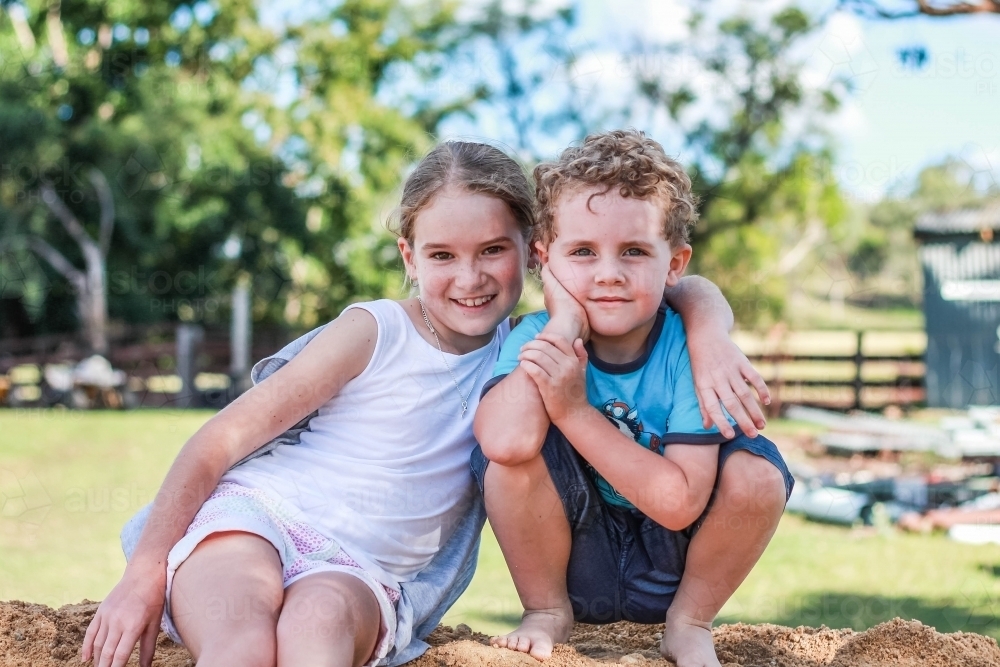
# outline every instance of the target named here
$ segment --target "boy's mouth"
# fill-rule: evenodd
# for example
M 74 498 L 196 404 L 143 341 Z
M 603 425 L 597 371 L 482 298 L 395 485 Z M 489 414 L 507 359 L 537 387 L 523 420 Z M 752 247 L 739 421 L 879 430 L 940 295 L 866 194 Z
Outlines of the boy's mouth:
M 467 307 L 478 307 L 487 303 L 495 298 L 495 294 L 489 295 L 478 297 L 462 299 L 453 299 L 457 304 Z

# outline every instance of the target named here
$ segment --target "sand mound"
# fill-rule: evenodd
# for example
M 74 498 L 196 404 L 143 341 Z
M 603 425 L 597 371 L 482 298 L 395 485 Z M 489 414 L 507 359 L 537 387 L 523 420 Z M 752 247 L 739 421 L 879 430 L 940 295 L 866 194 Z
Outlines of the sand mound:
M 916 621 L 896 619 L 864 632 L 838 630 L 738 624 L 718 627 L 714 631 L 717 652 L 723 666 L 812 667 L 1000 667 L 1000 648 L 994 639 L 970 633 L 942 634 Z M 80 645 L 98 604 L 86 601 L 54 610 L 46 606 L 19 602 L 0 602 L 0 667 L 53 667 L 79 664 Z M 593 665 L 666 666 L 671 664 L 659 657 L 660 628 L 623 622 L 606 626 L 577 625 L 568 645 L 558 647 L 545 667 L 585 667 Z M 439 627 L 428 640 L 433 648 L 411 665 L 415 667 L 537 667 L 539 663 L 524 654 L 488 647 L 488 637 L 461 625 L 456 628 Z M 160 634 L 154 665 L 158 667 L 190 667 L 194 664 L 187 652 Z M 128 665 L 137 665 L 137 650 Z

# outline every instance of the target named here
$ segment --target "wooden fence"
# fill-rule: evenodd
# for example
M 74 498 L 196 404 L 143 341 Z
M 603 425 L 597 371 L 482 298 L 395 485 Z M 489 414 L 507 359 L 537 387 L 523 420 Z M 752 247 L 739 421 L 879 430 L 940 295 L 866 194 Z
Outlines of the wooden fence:
M 841 409 L 878 409 L 890 405 L 906 407 L 925 403 L 923 345 L 918 341 L 903 345 L 892 345 L 895 334 L 912 336 L 914 332 L 790 332 L 779 335 L 737 331 L 735 339 L 767 381 L 772 394 L 771 416 L 779 413 L 783 405 L 792 404 Z M 110 363 L 127 374 L 133 405 L 173 407 L 191 405 L 223 405 L 235 396 L 230 370 L 230 346 L 228 330 L 207 330 L 194 350 L 193 367 L 195 392 L 183 393 L 179 372 L 176 324 L 124 328 L 111 335 Z M 31 400 L 10 400 L 18 397 L 7 391 L 7 405 L 46 405 L 49 397 L 43 396 L 39 370 L 47 364 L 78 361 L 87 355 L 74 336 L 41 336 L 32 338 L 0 341 L 0 386 L 6 377 L 7 389 L 19 369 L 37 369 L 33 380 L 30 373 L 14 379 L 24 385 L 35 385 L 35 389 L 18 391 Z M 251 360 L 264 358 L 295 337 L 295 332 L 254 330 Z M 877 337 L 891 344 L 866 350 L 868 337 Z
M 231 353 L 228 329 L 206 329 L 192 350 L 192 386 L 186 389 L 179 372 L 178 325 L 169 323 L 153 325 L 124 327 L 111 332 L 108 359 L 114 368 L 123 371 L 128 376 L 127 396 L 91 392 L 91 404 L 100 407 L 144 406 L 153 407 L 221 406 L 235 397 L 234 378 L 230 377 Z M 42 369 L 49 364 L 76 363 L 89 355 L 78 337 L 73 335 L 48 335 L 28 338 L 0 340 L 0 404 L 22 407 L 38 407 L 64 401 L 48 392 L 42 377 Z M 295 337 L 296 333 L 277 330 L 254 330 L 250 359 L 255 360 L 273 353 Z
M 791 404 L 840 409 L 879 409 L 892 405 L 908 407 L 925 403 L 926 397 L 924 382 L 925 366 L 922 346 L 904 346 L 892 353 L 865 352 L 866 336 L 877 333 L 882 337 L 892 336 L 894 332 L 873 332 L 858 331 L 849 333 L 854 337 L 853 350 L 840 349 L 835 352 L 815 351 L 785 352 L 781 343 L 759 346 L 770 349 L 752 351 L 747 355 L 768 383 L 773 400 L 768 412 L 776 416 L 785 404 Z M 800 336 L 808 334 L 797 332 Z

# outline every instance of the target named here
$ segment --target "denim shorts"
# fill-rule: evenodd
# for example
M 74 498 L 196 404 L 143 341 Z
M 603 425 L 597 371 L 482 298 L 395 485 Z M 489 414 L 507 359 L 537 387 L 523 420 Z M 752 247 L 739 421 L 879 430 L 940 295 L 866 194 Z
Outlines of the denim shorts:
M 557 428 L 550 426 L 542 452 L 555 488 L 561 499 L 572 533 L 572 545 L 567 574 L 567 586 L 576 621 L 595 624 L 609 623 L 624 620 L 647 624 L 662 623 L 683 575 L 688 544 L 711 510 L 711 502 L 698 520 L 684 530 L 676 531 L 664 528 L 635 508 L 617 507 L 604 502 L 585 468 L 585 462 Z M 791 492 L 794 480 L 775 445 L 761 435 L 753 439 L 739 433 L 736 438 L 719 445 L 719 472 L 731 454 L 743 450 L 765 458 L 781 471 L 785 481 L 787 499 Z M 488 460 L 477 445 L 471 457 L 472 469 L 482 493 Z M 720 475 L 716 475 L 716 490 Z

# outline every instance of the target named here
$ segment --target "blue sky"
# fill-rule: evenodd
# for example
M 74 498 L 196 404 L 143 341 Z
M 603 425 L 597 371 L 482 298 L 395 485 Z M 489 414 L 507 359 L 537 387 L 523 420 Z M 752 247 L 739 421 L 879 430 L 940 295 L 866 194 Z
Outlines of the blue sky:
M 871 202 L 893 189 L 907 189 L 920 169 L 952 155 L 966 161 L 980 182 L 1000 183 L 1000 16 L 907 19 L 892 21 L 867 20 L 844 12 L 831 15 L 820 31 L 801 46 L 807 81 L 820 85 L 835 75 L 851 77 L 857 89 L 838 114 L 824 124 L 833 139 L 837 157 L 837 176 L 846 192 L 857 199 Z M 606 50 L 630 43 L 637 34 L 650 41 L 685 39 L 683 22 L 692 0 L 616 0 L 615 4 L 584 0 L 581 30 L 591 39 L 604 40 Z M 759 17 L 788 4 L 786 0 L 715 0 L 702 6 L 722 17 L 744 12 Z M 928 58 L 920 69 L 903 67 L 898 51 L 923 46 Z M 819 0 L 805 0 L 805 5 L 823 12 L 831 3 Z M 604 54 L 605 69 L 610 54 Z
M 873 194 L 899 180 L 910 179 L 921 167 L 952 155 L 965 160 L 981 179 L 1000 183 L 1000 16 L 948 19 L 913 19 L 895 22 L 856 21 L 862 43 L 854 61 L 859 70 L 871 72 L 869 79 L 849 105 L 844 126 L 835 133 L 839 147 L 840 178 L 846 189 L 862 196 Z M 896 51 L 915 45 L 925 45 L 930 59 L 920 71 L 901 67 Z
M 918 18 L 893 21 L 869 20 L 839 12 L 802 48 L 802 58 L 812 82 L 819 85 L 833 75 L 853 76 L 857 90 L 835 117 L 824 122 L 837 150 L 837 175 L 845 191 L 858 200 L 874 201 L 893 189 L 907 189 L 920 169 L 952 155 L 965 161 L 980 183 L 1000 183 L 1000 16 L 979 16 L 938 19 Z M 625 51 L 639 38 L 653 42 L 684 40 L 686 33 L 685 20 L 693 0 L 581 0 L 581 20 L 570 45 L 581 55 L 574 82 L 599 92 L 595 99 L 611 99 L 625 92 L 632 79 Z M 459 120 L 445 127 L 443 137 L 456 136 L 483 138 L 509 145 L 512 140 L 501 119 L 483 117 L 476 122 Z M 715 0 L 703 5 L 717 17 L 741 12 L 762 17 L 788 4 L 787 0 Z M 262 16 L 266 22 L 308 11 L 307 5 L 264 0 Z M 929 57 L 919 70 L 900 65 L 899 50 L 922 46 Z M 668 126 L 646 128 L 669 148 L 681 149 Z M 683 62 L 665 75 L 698 78 L 692 67 Z M 829 10 L 831 0 L 801 0 L 816 11 Z M 567 0 L 537 0 L 542 12 Z M 556 151 L 563 140 L 551 136 L 543 151 Z M 463 5 L 472 12 L 486 0 L 464 0 Z M 461 71 L 453 83 L 460 87 Z

